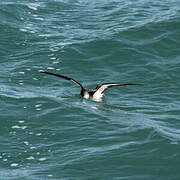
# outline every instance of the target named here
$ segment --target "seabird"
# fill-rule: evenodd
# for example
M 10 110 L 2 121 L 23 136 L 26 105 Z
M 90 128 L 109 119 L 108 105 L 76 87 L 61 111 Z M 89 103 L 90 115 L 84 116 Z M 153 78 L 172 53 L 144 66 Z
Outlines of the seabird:
M 101 101 L 105 91 L 109 88 L 113 87 L 114 86 L 118 86 L 135 85 L 139 85 L 141 84 L 134 83 L 118 82 L 114 82 L 108 83 L 98 84 L 95 89 L 91 90 L 86 90 L 82 85 L 82 84 L 77 81 L 76 80 L 66 76 L 62 75 L 49 72 L 43 71 L 40 72 L 43 73 L 59 77 L 72 82 L 79 86 L 81 91 L 80 90 L 80 94 L 83 98 L 88 99 L 90 99 L 94 101 Z

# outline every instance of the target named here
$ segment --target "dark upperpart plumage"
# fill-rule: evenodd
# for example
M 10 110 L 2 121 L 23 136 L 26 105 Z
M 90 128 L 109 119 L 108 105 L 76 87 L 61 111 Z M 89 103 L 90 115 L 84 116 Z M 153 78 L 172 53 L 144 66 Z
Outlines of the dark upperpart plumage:
M 116 82 L 108 83 L 98 84 L 95 89 L 91 90 L 87 90 L 83 87 L 81 83 L 80 83 L 74 79 L 60 74 L 50 73 L 52 72 L 41 71 L 41 73 L 47 74 L 62 78 L 66 80 L 68 80 L 74 83 L 80 87 L 81 91 L 80 90 L 80 94 L 83 98 L 90 99 L 96 101 L 101 101 L 102 97 L 103 97 L 104 93 L 107 89 L 112 87 L 114 86 L 118 86 L 135 85 L 139 85 L 141 84 L 134 83 L 130 83 Z

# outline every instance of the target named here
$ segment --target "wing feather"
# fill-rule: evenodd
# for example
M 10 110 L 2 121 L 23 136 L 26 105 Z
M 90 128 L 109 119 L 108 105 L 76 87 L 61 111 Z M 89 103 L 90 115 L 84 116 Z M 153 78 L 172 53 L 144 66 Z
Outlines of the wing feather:
M 141 84 L 133 83 L 125 83 L 121 82 L 123 83 L 119 82 L 114 82 L 110 83 L 105 83 L 98 85 L 97 84 L 96 91 L 97 89 L 96 93 L 98 94 L 100 94 L 98 93 L 103 94 L 105 90 L 114 86 L 119 86 L 134 85 L 139 85 Z
M 66 80 L 68 80 L 74 83 L 80 87 L 82 89 L 84 89 L 81 83 L 80 83 L 74 79 L 71 78 L 63 75 L 53 73 L 44 71 L 40 72 L 43 73 L 51 75 L 62 78 Z

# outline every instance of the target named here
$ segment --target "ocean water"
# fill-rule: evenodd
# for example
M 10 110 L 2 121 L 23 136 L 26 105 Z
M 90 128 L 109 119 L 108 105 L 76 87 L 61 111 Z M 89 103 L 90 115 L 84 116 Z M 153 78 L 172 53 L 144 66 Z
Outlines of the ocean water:
M 161 1 L 139 0 L 135 1 L 115 0 L 86 1 L 80 0 L 0 0 L 0 7 L 0 152 L 0 180 L 87 180 L 169 180 L 180 180 L 180 174 L 180 4 L 179 0 Z M 94 88 L 97 84 L 105 82 L 134 82 L 144 84 L 140 86 L 133 86 L 115 87 L 108 90 L 102 102 L 94 102 L 82 99 L 79 95 L 79 88 L 71 82 L 55 77 L 39 73 L 43 70 L 63 74 L 78 80 L 88 89 Z

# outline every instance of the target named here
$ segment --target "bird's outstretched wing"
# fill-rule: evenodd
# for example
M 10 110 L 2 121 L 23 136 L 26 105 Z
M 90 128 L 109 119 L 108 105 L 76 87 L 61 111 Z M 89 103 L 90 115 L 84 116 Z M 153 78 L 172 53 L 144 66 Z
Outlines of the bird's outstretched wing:
M 68 80 L 74 83 L 79 86 L 83 91 L 84 89 L 83 87 L 82 84 L 75 80 L 71 78 L 67 77 L 63 75 L 53 73 L 44 71 L 41 71 L 41 73 L 43 73 L 55 76 L 62 78 L 66 80 Z
M 133 83 L 125 83 L 117 82 L 113 82 L 111 83 L 105 83 L 97 85 L 96 90 L 98 90 L 94 93 L 99 94 L 103 94 L 105 90 L 114 86 L 119 86 L 134 85 L 139 85 L 141 84 Z

